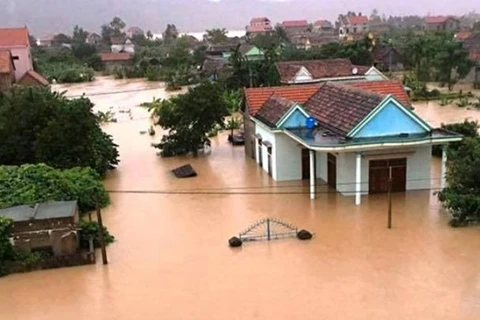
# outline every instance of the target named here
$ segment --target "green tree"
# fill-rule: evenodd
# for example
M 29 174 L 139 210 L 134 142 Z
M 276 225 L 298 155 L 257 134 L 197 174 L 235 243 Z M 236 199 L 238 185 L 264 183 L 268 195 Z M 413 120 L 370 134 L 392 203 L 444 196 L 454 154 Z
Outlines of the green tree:
M 480 180 L 480 138 L 476 137 L 472 138 L 468 137 L 455 149 L 451 148 L 448 149 L 448 164 L 447 179 L 448 185 L 443 191 L 439 193 L 439 199 L 450 212 L 452 216 L 451 225 L 456 226 L 464 225 L 471 221 L 478 221 L 480 218 L 480 184 L 478 183 Z
M 82 168 L 78 167 L 64 170 L 58 170 L 44 164 L 29 164 L 20 166 L 0 166 L 0 208 L 6 208 L 19 205 L 30 205 L 41 202 L 52 201 L 66 201 L 77 200 L 80 212 L 84 213 L 94 209 L 96 204 L 96 197 L 99 201 L 99 204 L 103 207 L 109 204 L 109 197 L 102 184 L 97 173 L 90 168 Z
M 154 112 L 158 119 L 156 124 L 167 130 L 168 134 L 163 136 L 161 141 L 156 147 L 160 149 L 162 156 L 171 156 L 187 154 L 191 152 L 196 155 L 200 147 L 210 143 L 207 135 L 216 125 L 224 127 L 224 118 L 228 114 L 228 110 L 222 99 L 222 89 L 217 85 L 206 81 L 195 87 L 190 89 L 186 94 L 174 97 L 169 100 L 165 100 L 158 104 L 154 104 Z
M 74 28 L 73 33 L 72 40 L 74 44 L 85 44 L 89 33 L 82 28 L 77 25 Z
M 6 273 L 4 262 L 9 260 L 13 260 L 15 255 L 14 249 L 10 242 L 9 237 L 8 230 L 12 222 L 11 220 L 0 216 L 0 276 L 5 275 Z
M 437 76 L 439 81 L 448 85 L 449 92 L 451 91 L 458 80 L 464 78 L 470 71 L 474 64 L 469 60 L 468 51 L 463 48 L 463 44 L 450 37 L 444 37 L 441 42 L 434 57 L 434 65 L 437 72 Z
M 7 165 L 19 165 L 27 163 L 45 163 L 57 168 L 90 167 L 102 175 L 109 169 L 113 168 L 119 163 L 117 146 L 113 142 L 112 137 L 102 131 L 92 110 L 93 104 L 85 97 L 69 100 L 61 94 L 50 91 L 50 88 L 36 87 L 14 87 L 8 92 L 0 95 L 0 140 L 4 142 L 0 151 L 0 164 Z
M 58 34 L 53 37 L 52 46 L 53 46 L 57 47 L 62 45 L 63 44 L 69 44 L 72 42 L 72 38 L 62 33 Z
M 110 44 L 111 42 L 111 38 L 114 37 L 118 37 L 124 35 L 123 29 L 124 29 L 126 25 L 124 21 L 120 18 L 118 17 L 114 17 L 110 23 L 102 25 L 101 29 L 101 33 L 102 39 L 105 44 Z
M 206 30 L 205 40 L 210 43 L 215 44 L 226 42 L 228 39 L 227 35 L 227 31 L 225 28 L 219 29 L 220 28 L 216 28 L 212 29 Z
M 167 44 L 171 44 L 175 42 L 179 35 L 179 33 L 175 25 L 173 24 L 167 24 L 166 30 L 164 31 L 162 35 L 163 37 L 163 41 Z

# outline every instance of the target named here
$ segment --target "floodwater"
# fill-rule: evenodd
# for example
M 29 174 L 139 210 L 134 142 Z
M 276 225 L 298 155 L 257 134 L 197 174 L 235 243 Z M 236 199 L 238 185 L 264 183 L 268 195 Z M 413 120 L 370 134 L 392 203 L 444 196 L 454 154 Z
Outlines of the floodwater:
M 108 248 L 109 266 L 102 266 L 99 254 L 97 265 L 11 275 L 0 279 L 0 319 L 18 320 L 87 319 L 219 319 L 399 319 L 480 319 L 480 227 L 453 229 L 447 225 L 448 217 L 429 190 L 393 195 L 393 229 L 387 229 L 387 204 L 385 195 L 363 197 L 361 206 L 355 206 L 353 198 L 330 193 L 324 186 L 314 201 L 309 201 L 308 187 L 299 182 L 275 183 L 250 159 L 245 159 L 242 147 L 230 147 L 224 135 L 213 139 L 211 155 L 206 157 L 161 159 L 149 144 L 161 138 L 139 134 L 151 124 L 145 110 L 137 107 L 130 118 L 104 126 L 120 146 L 121 164 L 104 183 L 112 192 L 112 205 L 104 210 L 105 223 L 118 240 Z M 294 239 L 249 243 L 238 249 L 228 248 L 227 240 L 263 217 L 275 217 L 316 233 L 312 240 L 304 242 Z M 100 108 L 120 104 L 129 107 L 162 95 L 162 88 L 124 94 L 97 95 L 90 97 Z M 100 78 L 99 83 L 105 91 L 149 88 L 159 84 L 122 83 Z M 184 180 L 175 179 L 169 171 L 173 168 L 190 162 L 198 172 L 198 177 Z M 82 85 L 68 87 L 74 93 L 100 89 Z M 444 114 L 430 106 L 416 108 L 432 116 Z M 440 177 L 439 162 L 434 160 L 433 179 Z

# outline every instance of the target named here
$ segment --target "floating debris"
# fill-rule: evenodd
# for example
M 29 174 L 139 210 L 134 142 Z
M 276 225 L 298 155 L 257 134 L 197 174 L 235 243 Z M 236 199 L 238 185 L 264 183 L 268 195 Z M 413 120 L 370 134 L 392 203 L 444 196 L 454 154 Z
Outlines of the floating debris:
M 190 164 L 188 164 L 183 166 L 182 166 L 172 170 L 176 177 L 179 178 L 185 178 L 198 176 L 196 172 Z

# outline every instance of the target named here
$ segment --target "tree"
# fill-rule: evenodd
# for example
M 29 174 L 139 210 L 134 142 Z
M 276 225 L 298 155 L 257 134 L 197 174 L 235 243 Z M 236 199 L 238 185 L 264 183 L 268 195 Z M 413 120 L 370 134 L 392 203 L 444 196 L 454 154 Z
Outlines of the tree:
M 126 25 L 124 21 L 120 18 L 118 17 L 114 17 L 110 23 L 102 25 L 101 30 L 102 39 L 105 44 L 109 44 L 111 43 L 111 39 L 112 37 L 116 37 L 123 36 L 124 34 L 123 29 L 124 29 Z
M 0 140 L 3 144 L 0 150 L 0 164 L 7 165 L 19 165 L 29 163 L 45 163 L 56 168 L 91 167 L 101 175 L 105 174 L 107 170 L 112 169 L 118 164 L 118 150 L 111 137 L 102 131 L 92 110 L 93 104 L 85 97 L 69 100 L 62 94 L 50 91 L 50 88 L 38 87 L 15 87 L 0 96 Z
M 228 39 L 227 34 L 227 30 L 224 28 L 221 29 L 217 28 L 213 28 L 215 29 L 206 30 L 205 40 L 210 43 L 214 44 L 223 43 L 227 41 Z
M 164 31 L 162 35 L 163 37 L 163 41 L 167 44 L 171 44 L 175 42 L 178 37 L 179 33 L 175 25 L 173 24 L 167 24 L 166 30 Z
M 10 260 L 14 260 L 15 253 L 12 245 L 9 239 L 9 235 L 8 231 L 11 224 L 12 220 L 0 216 L 0 277 L 6 274 L 4 262 Z
M 478 221 L 480 218 L 480 184 L 478 183 L 480 180 L 480 138 L 476 137 L 467 137 L 462 142 L 457 149 L 448 148 L 448 164 L 447 179 L 448 185 L 443 191 L 439 193 L 439 199 L 452 215 L 451 226 L 461 226 L 466 224 L 471 221 Z
M 191 89 L 185 94 L 174 97 L 169 100 L 165 100 L 160 103 L 154 103 L 153 111 L 158 118 L 157 124 L 167 130 L 168 134 L 163 136 L 161 141 L 156 147 L 160 149 L 162 156 L 171 156 L 188 154 L 190 152 L 196 155 L 199 149 L 210 142 L 207 135 L 216 125 L 224 127 L 224 118 L 228 114 L 228 110 L 222 99 L 222 91 L 219 86 L 208 81 L 206 81 Z
M 85 44 L 89 33 L 82 28 L 77 25 L 74 28 L 73 35 L 72 37 L 73 43 L 78 45 L 81 44 Z
M 21 205 L 30 205 L 41 202 L 52 201 L 66 201 L 77 200 L 80 212 L 84 213 L 95 209 L 97 197 L 100 206 L 105 207 L 110 203 L 109 196 L 100 180 L 98 174 L 90 168 L 82 168 L 78 167 L 64 170 L 58 170 L 44 164 L 28 164 L 20 166 L 0 166 L 0 209 Z
M 63 44 L 70 44 L 72 41 L 72 39 L 68 36 L 62 33 L 61 33 L 59 34 L 58 34 L 53 37 L 52 46 L 56 46 L 57 47 L 62 45 Z
M 469 59 L 468 55 L 468 51 L 464 49 L 462 43 L 454 40 L 453 38 L 443 38 L 434 57 L 434 65 L 437 72 L 438 78 L 439 81 L 448 85 L 449 92 L 458 80 L 464 78 L 470 71 L 474 65 Z

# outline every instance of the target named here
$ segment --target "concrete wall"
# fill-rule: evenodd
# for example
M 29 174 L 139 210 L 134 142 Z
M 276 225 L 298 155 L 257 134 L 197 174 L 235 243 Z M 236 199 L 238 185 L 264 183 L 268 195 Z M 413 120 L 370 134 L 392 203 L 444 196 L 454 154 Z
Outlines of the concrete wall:
M 385 79 L 382 74 L 378 71 L 374 69 L 373 69 L 367 74 L 365 74 L 365 77 L 367 81 L 378 81 L 385 80 Z
M 406 190 L 412 190 L 425 189 L 431 187 L 431 163 L 432 157 L 431 152 L 432 146 L 423 146 L 415 149 L 415 152 L 407 158 Z M 339 153 L 337 156 L 337 190 L 345 195 L 354 195 L 355 189 L 355 179 L 356 157 L 355 153 Z M 361 190 L 362 194 L 368 194 L 369 174 L 369 159 L 362 156 L 361 169 Z M 402 149 L 398 149 L 394 151 L 399 153 Z
M 255 160 L 255 140 L 254 136 L 255 132 L 255 124 L 250 118 L 248 115 L 244 114 L 243 119 L 244 126 L 245 152 L 246 156 L 250 158 L 254 158 Z
M 328 182 L 328 162 L 327 153 L 321 152 L 316 152 L 316 176 L 318 179 L 322 179 L 323 181 Z
M 267 147 L 263 145 L 263 142 L 267 141 L 272 144 L 272 176 L 274 180 L 277 180 L 276 156 L 277 149 L 276 140 L 276 134 L 273 133 L 267 128 L 257 124 L 255 127 L 255 133 L 262 137 L 262 146 L 261 144 L 262 152 L 262 167 L 264 171 L 268 172 L 268 156 Z M 259 163 L 258 140 L 256 138 L 255 146 L 256 162 Z
M 298 144 L 298 143 L 283 133 L 279 133 L 277 136 L 276 161 L 277 169 L 277 173 L 276 180 L 280 181 L 295 180 L 302 180 L 302 148 Z
M 425 146 L 417 148 L 415 154 L 407 158 L 407 179 L 406 190 L 413 190 L 430 188 L 431 184 L 431 173 L 432 151 L 432 146 Z
M 9 48 L 11 51 L 12 56 L 17 57 L 18 57 L 18 60 L 14 60 L 15 69 L 15 78 L 17 82 L 27 71 L 33 70 L 32 58 L 31 56 L 30 47 L 19 47 L 17 48 Z

